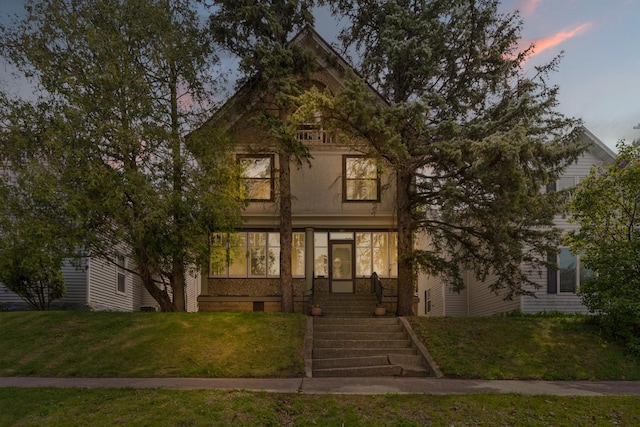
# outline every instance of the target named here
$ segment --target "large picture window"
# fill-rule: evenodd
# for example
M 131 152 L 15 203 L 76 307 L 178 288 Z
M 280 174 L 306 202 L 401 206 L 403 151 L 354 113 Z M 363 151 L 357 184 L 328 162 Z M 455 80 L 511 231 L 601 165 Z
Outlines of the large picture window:
M 210 277 L 280 277 L 280 237 L 278 232 L 251 231 L 226 234 L 222 233 L 215 233 L 211 239 Z M 304 252 L 305 246 L 303 232 L 294 232 L 292 238 L 292 277 L 304 277 Z
M 349 156 L 343 156 L 343 201 L 380 201 L 380 186 L 378 170 L 376 164 L 369 158 L 362 156 Z
M 253 201 L 269 201 L 273 200 L 273 163 L 274 159 L 273 155 L 238 155 L 238 161 L 243 169 L 243 179 L 245 190 L 245 195 L 248 200 Z

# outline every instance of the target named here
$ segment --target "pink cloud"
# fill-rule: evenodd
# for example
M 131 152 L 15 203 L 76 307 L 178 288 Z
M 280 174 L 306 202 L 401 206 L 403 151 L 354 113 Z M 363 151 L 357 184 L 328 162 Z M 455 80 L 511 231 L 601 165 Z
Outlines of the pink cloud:
M 524 16 L 532 16 L 535 11 L 538 5 L 542 0 L 523 0 L 523 2 L 521 7 L 522 13 L 523 11 Z
M 592 26 L 592 23 L 584 23 L 580 25 L 571 29 L 561 31 L 553 35 L 535 40 L 534 40 L 533 44 L 535 45 L 534 51 L 532 55 L 536 55 L 541 53 L 546 50 L 556 46 L 560 44 L 566 40 L 574 37 L 582 33 Z

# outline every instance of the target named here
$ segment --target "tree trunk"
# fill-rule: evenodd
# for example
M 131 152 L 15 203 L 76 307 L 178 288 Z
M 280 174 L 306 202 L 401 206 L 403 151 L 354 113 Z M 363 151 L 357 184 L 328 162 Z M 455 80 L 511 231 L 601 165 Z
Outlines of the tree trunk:
M 185 312 L 186 310 L 185 287 L 185 275 L 184 262 L 180 258 L 175 257 L 172 264 L 172 279 L 171 283 L 173 296 L 173 307 L 174 311 Z
M 397 171 L 397 210 L 398 242 L 397 246 L 398 254 L 398 301 L 396 314 L 399 316 L 413 316 L 414 277 L 414 272 L 411 255 L 413 250 L 413 229 L 411 199 L 412 178 L 412 174 L 403 168 Z
M 138 270 L 143 285 L 152 297 L 157 301 L 160 306 L 160 310 L 164 312 L 171 312 L 175 310 L 171 297 L 166 290 L 158 288 L 155 282 L 152 271 L 149 269 L 150 261 L 145 255 L 144 244 L 141 244 L 137 251 L 137 256 L 139 260 Z
M 292 226 L 291 203 L 290 168 L 291 154 L 287 152 L 281 152 L 278 157 L 279 159 L 279 202 L 280 224 L 280 276 L 281 286 L 282 308 L 283 312 L 291 313 L 294 311 L 293 298 L 293 290 L 291 260 L 292 246 Z

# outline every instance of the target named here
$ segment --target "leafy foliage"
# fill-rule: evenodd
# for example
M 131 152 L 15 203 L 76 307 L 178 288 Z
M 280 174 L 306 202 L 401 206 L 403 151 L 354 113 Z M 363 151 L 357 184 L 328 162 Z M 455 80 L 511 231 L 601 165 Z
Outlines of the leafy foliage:
M 215 57 L 208 32 L 201 23 L 193 1 L 57 0 L 44 2 L 31 0 L 26 3 L 26 16 L 2 31 L 2 53 L 39 87 L 41 98 L 30 107 L 48 120 L 42 137 L 12 138 L 26 146 L 35 171 L 56 167 L 65 216 L 83 229 L 83 249 L 89 253 L 113 260 L 115 252 L 127 251 L 135 262 L 144 286 L 164 310 L 184 310 L 185 277 L 189 270 L 206 262 L 209 232 L 215 228 L 229 228 L 239 216 L 241 206 L 237 167 L 228 152 L 228 142 L 211 129 L 191 138 L 186 136 L 208 117 L 215 82 L 211 70 Z M 27 114 L 20 114 L 9 131 L 15 133 L 33 121 Z M 18 164 L 19 158 L 14 157 L 12 165 Z M 14 147 L 10 151 L 17 154 L 20 150 Z
M 493 273 L 498 278 L 490 287 L 507 298 L 530 292 L 528 286 L 534 286 L 525 273 L 546 263 L 546 252 L 555 245 L 559 233 L 551 227 L 554 213 L 558 210 L 557 197 L 551 194 L 540 194 L 540 188 L 553 180 L 583 151 L 575 121 L 556 112 L 558 87 L 548 87 L 545 77 L 558 65 L 556 60 L 525 75 L 522 68 L 532 49 L 517 50 L 521 24 L 517 14 L 501 15 L 496 0 L 390 0 L 332 1 L 334 13 L 349 17 L 350 25 L 340 34 L 345 50 L 355 49 L 358 71 L 378 91 L 376 95 L 364 84 L 353 83 L 328 106 L 333 118 L 343 129 L 370 142 L 373 149 L 370 154 L 391 167 L 396 172 L 399 266 L 399 293 L 398 314 L 410 315 L 414 285 L 414 266 L 418 265 L 431 275 L 440 275 L 456 289 L 464 288 L 463 273 L 470 270 L 481 281 Z M 426 250 L 414 250 L 413 240 L 416 233 L 422 233 L 431 246 Z
M 595 277 L 580 286 L 579 292 L 585 305 L 594 313 L 602 315 L 602 322 L 608 332 L 623 339 L 635 352 L 640 352 L 640 147 L 627 145 L 620 141 L 617 147 L 620 154 L 612 164 L 593 168 L 589 176 L 577 188 L 570 203 L 571 221 L 579 225 L 581 229 L 569 233 L 567 241 L 573 251 L 581 254 L 581 262 L 596 273 Z
M 266 131 L 268 138 L 251 148 L 257 152 L 278 153 L 278 211 L 280 215 L 280 277 L 283 312 L 293 312 L 293 290 L 291 260 L 292 230 L 290 167 L 293 162 L 300 165 L 311 156 L 307 147 L 295 137 L 295 131 L 290 122 L 290 112 L 296 108 L 295 99 L 304 90 L 315 63 L 313 57 L 298 44 L 289 42 L 291 37 L 308 25 L 313 25 L 312 9 L 315 4 L 315 0 L 261 1 L 216 0 L 211 2 L 213 12 L 209 21 L 212 34 L 217 43 L 240 60 L 242 95 L 256 98 L 247 101 L 242 113 L 252 117 L 253 123 Z

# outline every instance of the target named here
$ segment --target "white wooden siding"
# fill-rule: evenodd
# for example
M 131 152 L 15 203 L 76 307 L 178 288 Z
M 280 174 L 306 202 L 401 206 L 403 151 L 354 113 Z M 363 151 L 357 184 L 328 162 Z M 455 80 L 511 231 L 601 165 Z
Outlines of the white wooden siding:
M 529 279 L 540 285 L 540 289 L 529 289 L 535 293 L 535 297 L 527 296 L 521 297 L 522 312 L 527 313 L 534 313 L 544 311 L 555 311 L 565 313 L 588 313 L 587 308 L 582 304 L 581 299 L 578 295 L 569 293 L 551 294 L 547 294 L 547 278 L 546 269 L 543 269 L 543 274 L 537 274 L 529 276 Z
M 66 290 L 66 294 L 64 298 L 59 301 L 59 303 L 65 306 L 70 306 L 84 309 L 87 302 L 87 258 L 83 258 L 75 261 L 66 260 L 62 268 L 62 272 L 65 280 Z
M 497 276 L 494 274 L 490 275 L 486 280 L 482 281 L 475 279 L 471 273 L 468 273 L 468 278 L 467 287 L 469 294 L 469 316 L 486 316 L 501 313 L 509 312 L 520 309 L 520 303 L 519 298 L 515 297 L 511 300 L 505 300 L 506 290 L 499 290 L 497 294 L 489 289 L 489 286 L 497 281 Z
M 198 312 L 198 303 L 197 299 L 200 293 L 200 275 L 194 270 L 193 272 L 189 272 L 186 276 L 186 310 L 189 312 Z
M 467 295 L 468 289 L 463 289 L 459 292 L 455 291 L 451 285 L 442 284 L 442 290 L 445 300 L 445 310 L 444 315 L 448 317 L 463 317 L 468 316 L 468 297 Z
M 65 280 L 66 294 L 64 298 L 52 302 L 52 308 L 84 308 L 86 304 L 86 283 L 86 269 L 87 261 L 85 257 L 77 261 L 66 260 L 63 265 L 62 272 Z M 29 308 L 28 304 L 24 301 L 16 294 L 0 284 L 0 303 L 7 305 L 8 307 L 21 308 Z
M 445 303 L 442 288 L 442 284 L 438 277 L 434 276 L 430 276 L 424 273 L 420 273 L 418 280 L 418 295 L 420 299 L 420 303 L 418 305 L 418 316 L 440 317 L 445 315 Z M 425 291 L 430 290 L 431 302 L 431 311 L 426 314 L 425 303 Z
M 98 258 L 91 258 L 89 268 L 89 299 L 88 303 L 91 308 L 98 310 L 131 311 L 135 311 L 139 310 L 141 298 L 139 286 L 136 286 L 133 273 L 126 272 L 125 283 L 125 294 L 117 292 L 117 287 L 116 265 L 112 262 Z M 126 263 L 127 267 L 131 268 L 131 260 L 127 258 Z

